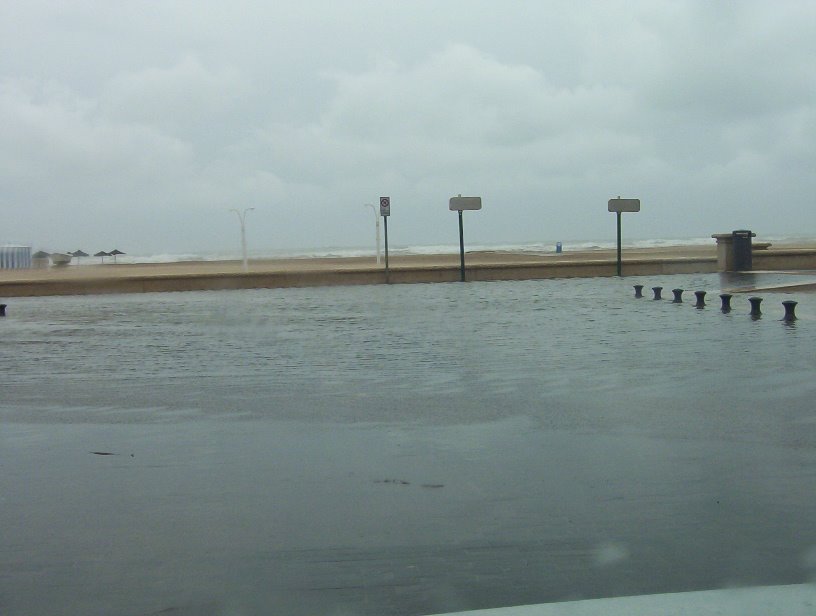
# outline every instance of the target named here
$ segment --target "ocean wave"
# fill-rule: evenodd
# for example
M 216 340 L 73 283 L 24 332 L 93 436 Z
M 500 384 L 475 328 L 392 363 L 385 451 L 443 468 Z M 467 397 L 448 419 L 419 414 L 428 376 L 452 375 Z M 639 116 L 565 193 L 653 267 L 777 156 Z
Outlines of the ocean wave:
M 250 253 L 249 260 L 291 259 L 375 257 L 375 249 L 358 247 L 328 247 L 330 248 L 254 250 Z M 236 261 L 242 258 L 237 252 L 205 252 L 167 253 L 120 255 L 116 262 L 123 264 L 139 264 L 183 262 L 190 261 Z M 527 242 L 465 245 L 468 252 L 492 252 L 546 254 L 555 253 L 557 241 Z M 691 238 L 658 238 L 631 240 L 623 242 L 623 248 L 655 248 L 697 246 L 713 246 L 714 240 L 710 237 L 695 237 Z M 389 246 L 390 255 L 413 255 L 456 254 L 459 250 L 458 244 Z M 578 251 L 609 250 L 616 248 L 616 241 L 606 239 L 602 240 L 561 240 L 563 252 Z M 788 236 L 768 236 L 761 239 L 778 244 L 812 243 L 816 241 L 812 238 Z M 82 259 L 79 265 L 100 263 L 100 258 L 88 257 Z M 111 262 L 110 258 L 106 258 L 105 263 Z

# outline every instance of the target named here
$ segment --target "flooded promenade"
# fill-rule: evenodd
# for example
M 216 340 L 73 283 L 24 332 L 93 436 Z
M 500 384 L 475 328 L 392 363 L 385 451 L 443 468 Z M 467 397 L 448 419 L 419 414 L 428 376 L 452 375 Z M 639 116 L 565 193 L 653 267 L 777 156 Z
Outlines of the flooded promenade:
M 745 297 L 735 298 L 733 312 L 633 297 L 631 284 L 720 292 L 725 280 L 710 275 L 336 287 L 157 294 L 18 298 L 1 322 L 0 480 L 0 606 L 4 614 L 104 614 L 423 614 L 561 600 L 810 581 L 816 572 L 816 426 L 812 411 L 816 305 L 801 295 L 796 323 L 781 322 L 781 296 L 766 297 L 762 319 L 751 319 Z

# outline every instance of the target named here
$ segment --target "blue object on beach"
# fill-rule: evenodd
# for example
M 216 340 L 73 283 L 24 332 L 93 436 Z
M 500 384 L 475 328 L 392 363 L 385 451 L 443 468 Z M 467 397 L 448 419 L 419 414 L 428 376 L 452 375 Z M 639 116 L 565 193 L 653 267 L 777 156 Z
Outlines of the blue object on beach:
M 561 243 L 560 241 L 556 243 L 556 253 L 562 253 L 562 241 Z

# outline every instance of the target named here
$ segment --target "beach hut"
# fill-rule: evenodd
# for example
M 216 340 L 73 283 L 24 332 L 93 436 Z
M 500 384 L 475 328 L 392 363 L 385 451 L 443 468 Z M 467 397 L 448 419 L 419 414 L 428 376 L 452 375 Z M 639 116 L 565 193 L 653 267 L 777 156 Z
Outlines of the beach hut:
M 64 267 L 68 265 L 73 257 L 72 253 L 51 253 L 50 258 L 52 265 L 58 267 Z
M 101 262 L 104 263 L 104 259 L 106 256 L 110 256 L 110 253 L 103 251 L 99 251 L 93 256 L 97 257 L 101 257 Z
M 123 252 L 118 250 L 119 249 L 114 249 L 108 253 L 109 255 L 114 257 L 114 263 L 116 263 L 116 256 L 118 255 L 122 255 L 127 254 Z
M 31 246 L 4 245 L 6 246 L 0 246 L 0 269 L 26 269 L 31 267 Z

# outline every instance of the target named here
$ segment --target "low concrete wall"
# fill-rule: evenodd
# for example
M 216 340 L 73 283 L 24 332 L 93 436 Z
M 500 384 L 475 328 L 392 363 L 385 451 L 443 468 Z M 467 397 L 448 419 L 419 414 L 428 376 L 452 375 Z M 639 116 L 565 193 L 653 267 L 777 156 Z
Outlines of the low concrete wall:
M 454 282 L 459 280 L 460 271 L 457 266 L 441 266 L 393 267 L 387 279 L 383 268 L 364 267 L 275 272 L 190 273 L 170 275 L 143 275 L 62 279 L 56 278 L 7 281 L 0 281 L 0 297 L 160 292 L 325 286 L 338 285 L 399 284 Z M 582 277 L 607 277 L 616 275 L 616 260 L 582 261 L 542 263 L 478 264 L 466 267 L 466 278 L 470 281 L 520 280 Z M 707 273 L 716 271 L 716 258 L 684 258 L 680 259 L 643 259 L 623 262 L 623 273 L 628 276 L 643 275 L 691 273 Z
M 767 270 L 772 271 L 797 270 L 816 270 L 816 250 L 804 249 L 791 249 L 787 250 L 771 250 L 753 251 L 752 255 L 753 267 L 755 271 Z
M 609 277 L 616 276 L 617 264 L 615 260 L 599 260 L 564 263 L 545 266 L 540 264 L 518 265 L 482 265 L 468 268 L 468 280 L 511 280 L 534 279 L 587 277 Z M 623 276 L 633 276 L 663 274 L 706 273 L 716 272 L 716 258 L 696 258 L 692 259 L 644 259 L 628 261 L 624 260 L 622 266 Z

